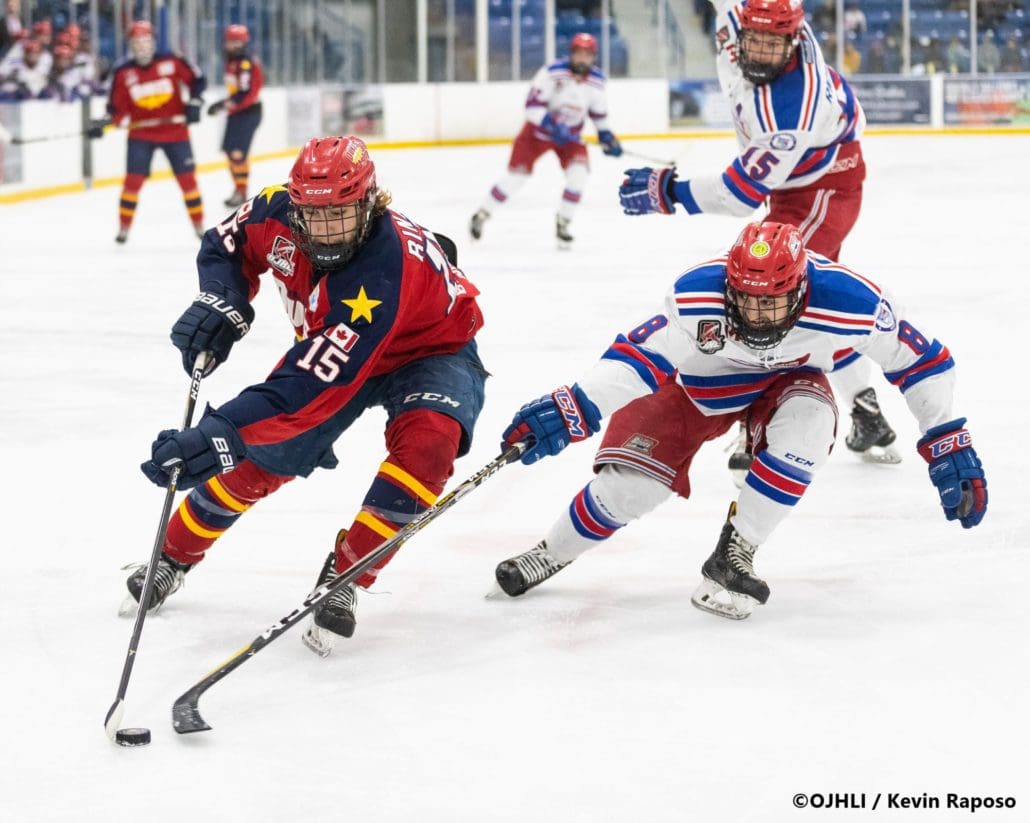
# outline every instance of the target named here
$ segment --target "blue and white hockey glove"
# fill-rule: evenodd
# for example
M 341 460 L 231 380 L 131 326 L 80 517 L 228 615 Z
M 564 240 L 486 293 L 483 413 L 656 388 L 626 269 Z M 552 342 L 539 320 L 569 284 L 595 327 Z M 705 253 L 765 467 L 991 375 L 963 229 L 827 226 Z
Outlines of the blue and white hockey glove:
M 602 151 L 606 155 L 614 157 L 618 157 L 623 154 L 623 150 L 618 140 L 612 132 L 608 130 L 602 130 L 598 132 L 598 138 L 603 147 Z
M 917 443 L 918 452 L 928 462 L 930 479 L 937 488 L 947 520 L 958 520 L 964 528 L 972 528 L 980 523 L 987 509 L 988 499 L 987 484 L 981 462 L 973 448 L 970 434 L 965 428 L 966 418 L 961 418 L 931 428 Z
M 642 215 L 651 213 L 672 214 L 677 200 L 674 189 L 676 174 L 674 169 L 667 167 L 655 169 L 645 167 L 625 170 L 626 177 L 619 189 L 619 198 L 625 214 L 630 215 Z
M 549 113 L 545 115 L 540 127 L 550 138 L 555 145 L 559 147 L 563 146 L 574 140 L 573 136 L 569 128 L 566 124 L 556 120 Z
M 224 295 L 203 292 L 198 295 L 192 304 L 173 325 L 170 337 L 174 346 L 181 351 L 184 370 L 191 375 L 196 358 L 203 351 L 210 351 L 212 355 L 205 370 L 205 375 L 210 374 L 218 365 L 226 360 L 234 343 L 240 340 L 249 330 L 256 313 L 243 296 L 231 290 L 227 290 Z
M 246 454 L 245 446 L 235 426 L 226 418 L 211 411 L 210 406 L 198 426 L 181 431 L 175 430 L 162 430 L 152 445 L 152 458 L 141 464 L 141 470 L 155 485 L 168 487 L 175 465 L 183 464 L 177 483 L 177 489 L 188 489 L 200 484 L 217 474 L 231 471 Z
M 564 386 L 551 393 L 522 406 L 502 435 L 501 451 L 505 451 L 517 442 L 528 442 L 529 446 L 522 455 L 521 462 L 528 465 L 546 456 L 555 456 L 570 443 L 584 440 L 599 430 L 601 417 L 599 409 L 575 383 L 572 387 Z

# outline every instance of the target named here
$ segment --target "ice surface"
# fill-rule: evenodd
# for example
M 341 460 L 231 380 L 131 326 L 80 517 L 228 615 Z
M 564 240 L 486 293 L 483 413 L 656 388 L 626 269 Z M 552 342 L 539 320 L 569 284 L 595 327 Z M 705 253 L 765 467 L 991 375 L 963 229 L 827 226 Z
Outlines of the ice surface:
M 530 468 L 510 466 L 411 541 L 360 605 L 357 635 L 321 661 L 290 632 L 208 693 L 200 703 L 213 732 L 182 738 L 171 730 L 170 705 L 188 686 L 298 604 L 307 593 L 338 528 L 349 523 L 383 452 L 381 413 L 369 413 L 337 444 L 341 467 L 291 484 L 242 518 L 159 614 L 148 618 L 128 695 L 125 725 L 151 727 L 153 744 L 133 751 L 112 746 L 101 727 L 116 690 L 132 622 L 115 616 L 124 592 L 123 564 L 148 558 L 163 496 L 137 471 L 157 430 L 179 426 L 188 385 L 167 330 L 195 293 L 194 239 L 174 181 L 148 183 L 128 245 L 115 246 L 117 187 L 0 208 L 4 247 L 0 386 L 4 568 L 0 578 L 3 743 L 0 747 L 0 818 L 6 821 L 414 821 L 793 821 L 795 792 L 902 793 L 1014 795 L 1026 807 L 1028 523 L 1020 485 L 1026 465 L 1023 306 L 1027 299 L 1026 137 L 873 136 L 864 142 L 870 171 L 862 217 L 844 249 L 844 261 L 894 290 L 950 348 L 960 368 L 955 413 L 965 416 L 988 473 L 992 506 L 982 527 L 968 532 L 944 520 L 913 444 L 918 432 L 899 395 L 879 378 L 877 386 L 906 458 L 901 467 L 864 466 L 840 447 L 790 519 L 760 551 L 756 566 L 773 588 L 769 604 L 740 624 L 692 609 L 689 599 L 734 493 L 719 443 L 707 446 L 695 462 L 693 499 L 672 501 L 520 600 L 485 599 L 496 562 L 532 546 L 589 476 L 590 443 Z M 593 155 L 594 171 L 573 226 L 576 249 L 559 253 L 552 235 L 562 182 L 554 158 L 543 157 L 532 181 L 487 224 L 481 243 L 468 240 L 466 222 L 507 162 L 507 146 L 374 152 L 381 182 L 393 191 L 397 209 L 458 241 L 462 266 L 483 291 L 482 357 L 494 375 L 471 454 L 456 465 L 456 483 L 496 456 L 499 434 L 518 405 L 582 374 L 616 334 L 649 317 L 680 270 L 726 248 L 744 221 L 717 217 L 624 217 L 615 193 L 625 161 Z M 268 372 L 291 338 L 274 285 L 257 297 L 255 329 L 201 390 L 201 402 L 220 403 Z M 676 156 L 684 175 L 720 169 L 733 156 L 733 142 L 721 139 L 636 143 L 643 154 Z M 225 171 L 199 177 L 211 223 L 231 184 Z M 254 187 L 282 181 L 290 162 L 256 163 Z M 965 819 L 968 812 L 891 812 L 891 820 Z M 862 812 L 810 812 L 824 821 Z

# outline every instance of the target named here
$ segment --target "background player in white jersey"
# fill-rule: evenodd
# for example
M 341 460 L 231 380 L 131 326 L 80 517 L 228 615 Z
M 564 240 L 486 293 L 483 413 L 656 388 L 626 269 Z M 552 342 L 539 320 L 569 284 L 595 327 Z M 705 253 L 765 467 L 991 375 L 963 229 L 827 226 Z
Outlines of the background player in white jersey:
M 948 350 L 873 282 L 840 265 L 805 251 L 799 231 L 792 225 L 768 222 L 748 224 L 727 256 L 692 267 L 677 280 L 658 313 L 616 340 L 581 381 L 523 406 L 503 434 L 504 444 L 527 440 L 532 444 L 521 459 L 529 464 L 597 431 L 602 418 L 613 414 L 594 462 L 596 477 L 579 492 L 539 545 L 497 566 L 497 582 L 508 595 L 517 596 L 546 579 L 628 523 L 652 510 L 674 492 L 685 498 L 690 494 L 689 469 L 697 449 L 743 419 L 756 450 L 746 481 L 730 510 L 715 550 L 702 567 L 704 580 L 691 601 L 701 609 L 738 620 L 769 597 L 769 586 L 753 572 L 754 551 L 790 513 L 829 454 L 835 439 L 837 413 L 826 375 L 841 348 L 854 348 L 880 365 L 889 381 L 899 387 L 923 434 L 918 443 L 947 518 L 970 528 L 980 523 L 987 509 L 986 479 L 963 419 L 952 411 L 954 363 Z
M 593 65 L 597 52 L 597 40 L 588 33 L 578 33 L 571 39 L 569 59 L 542 67 L 535 76 L 525 105 L 526 122 L 514 142 L 506 176 L 495 184 L 471 219 L 470 231 L 473 238 L 480 239 L 485 222 L 495 209 L 521 188 L 528 179 L 538 158 L 549 150 L 555 152 L 565 172 L 566 181 L 556 218 L 556 233 L 560 247 L 567 248 L 573 239 L 568 229 L 575 207 L 579 203 L 589 170 L 588 155 L 580 135 L 587 115 L 593 121 L 605 154 L 617 157 L 623 153 L 619 142 L 609 127 L 605 75 Z
M 748 216 L 765 201 L 769 210 L 765 219 L 797 226 L 808 249 L 835 261 L 839 259 L 841 246 L 859 216 L 865 170 L 860 141 L 866 119 L 850 86 L 824 59 L 815 36 L 806 23 L 801 0 L 711 0 L 716 9 L 717 70 L 722 90 L 730 102 L 741 153 L 723 170 L 678 181 L 675 169 L 630 168 L 619 194 L 626 214 L 671 213 L 679 202 L 688 214 L 712 213 Z M 870 365 L 848 350 L 839 355 L 833 383 L 844 404 L 851 408 L 852 426 L 845 445 L 868 461 L 895 463 L 901 455 L 891 447 L 896 435 L 884 417 L 871 384 Z M 750 454 L 731 461 L 731 467 L 746 469 Z

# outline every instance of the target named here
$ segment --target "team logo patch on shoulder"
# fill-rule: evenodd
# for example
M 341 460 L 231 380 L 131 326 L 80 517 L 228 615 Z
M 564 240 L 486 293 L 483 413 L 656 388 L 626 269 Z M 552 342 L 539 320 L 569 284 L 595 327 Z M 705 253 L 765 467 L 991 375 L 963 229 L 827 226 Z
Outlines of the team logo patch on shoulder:
M 770 140 L 770 147 L 779 151 L 792 151 L 796 146 L 797 142 L 795 136 L 789 133 L 783 132 L 773 134 Z
M 897 328 L 897 320 L 892 308 L 887 300 L 881 300 L 878 310 L 875 325 L 879 331 L 889 332 Z
M 658 445 L 658 441 L 654 439 L 641 434 L 633 434 L 622 446 L 622 448 L 651 456 L 654 448 Z
M 697 323 L 697 347 L 703 354 L 713 354 L 723 349 L 725 345 L 725 338 L 722 321 L 716 320 L 702 320 Z
M 296 251 L 296 247 L 294 243 L 285 237 L 280 235 L 275 237 L 271 251 L 266 257 L 267 262 L 274 268 L 286 276 L 292 276 L 294 273 L 294 256 Z

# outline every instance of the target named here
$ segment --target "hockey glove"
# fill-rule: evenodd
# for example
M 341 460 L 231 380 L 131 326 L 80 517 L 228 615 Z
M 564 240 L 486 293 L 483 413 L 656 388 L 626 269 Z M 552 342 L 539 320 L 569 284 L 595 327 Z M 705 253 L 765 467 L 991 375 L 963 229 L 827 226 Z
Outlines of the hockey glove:
M 86 133 L 90 139 L 98 139 L 103 137 L 105 128 L 110 125 L 112 121 L 107 118 L 97 120 L 91 120 Z
M 245 446 L 236 428 L 229 420 L 214 412 L 209 407 L 204 417 L 197 426 L 183 431 L 167 430 L 161 431 L 152 445 L 152 458 L 141 464 L 141 470 L 155 485 L 168 487 L 175 465 L 182 465 L 176 488 L 185 490 L 201 484 L 216 474 L 231 471 L 246 454 Z
M 619 189 L 619 198 L 625 214 L 634 216 L 652 213 L 672 214 L 677 200 L 674 189 L 676 178 L 675 170 L 669 167 L 654 169 L 646 167 L 625 170 L 626 177 Z
M 603 130 L 598 132 L 598 138 L 603 147 L 602 151 L 606 155 L 614 157 L 618 157 L 623 154 L 623 150 L 618 140 L 612 132 L 608 130 Z
M 563 146 L 573 141 L 573 136 L 568 126 L 560 121 L 556 121 L 549 112 L 544 118 L 540 127 L 550 138 L 557 147 Z
M 194 301 L 173 326 L 170 335 L 173 345 L 181 351 L 183 366 L 186 372 L 192 375 L 193 365 L 200 352 L 209 350 L 212 354 L 204 375 L 210 374 L 218 365 L 226 360 L 234 343 L 240 340 L 249 330 L 254 318 L 254 310 L 243 296 L 231 290 L 227 290 L 225 295 L 201 292 Z
M 226 108 L 227 103 L 227 99 L 223 99 L 214 102 L 208 106 L 207 113 L 210 117 L 216 115 Z
M 502 435 L 502 452 L 521 440 L 529 443 L 528 447 L 521 457 L 521 463 L 531 464 L 546 456 L 554 456 L 564 449 L 569 443 L 584 440 L 599 430 L 601 417 L 597 407 L 575 383 L 572 387 L 564 386 L 551 393 L 522 406 Z
M 940 501 L 948 520 L 958 519 L 963 528 L 972 528 L 980 523 L 986 511 L 988 502 L 987 484 L 981 462 L 974 450 L 969 432 L 964 428 L 966 419 L 960 418 L 932 428 L 918 442 L 917 447 L 920 454 L 929 464 L 929 476 L 939 492 Z
M 202 99 L 198 98 L 193 98 L 185 105 L 185 111 L 186 123 L 191 124 L 198 123 L 201 118 L 201 111 L 203 103 Z

